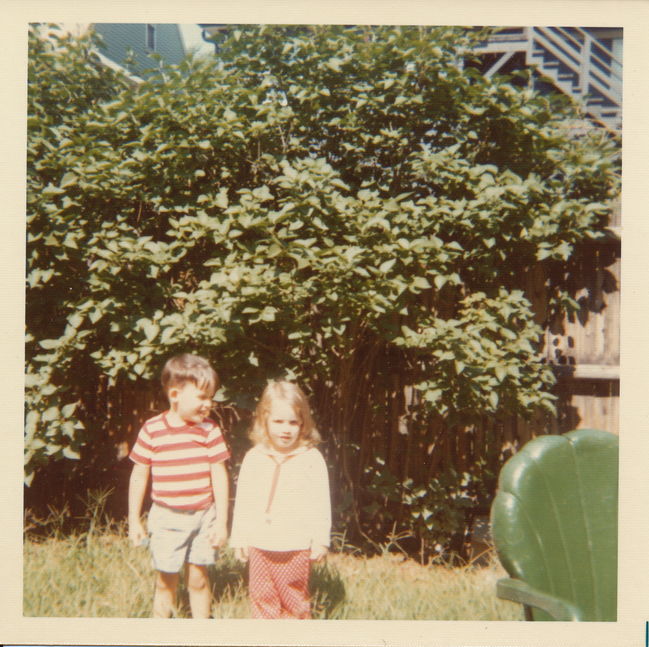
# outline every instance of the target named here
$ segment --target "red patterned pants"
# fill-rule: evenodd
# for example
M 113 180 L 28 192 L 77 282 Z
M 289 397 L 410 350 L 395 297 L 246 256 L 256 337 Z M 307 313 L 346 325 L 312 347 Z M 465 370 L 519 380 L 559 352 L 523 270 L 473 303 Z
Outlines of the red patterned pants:
M 249 552 L 249 589 L 253 618 L 266 619 L 294 618 L 301 619 L 311 619 L 308 585 L 310 569 L 310 550 L 286 551 L 267 551 L 250 547 Z

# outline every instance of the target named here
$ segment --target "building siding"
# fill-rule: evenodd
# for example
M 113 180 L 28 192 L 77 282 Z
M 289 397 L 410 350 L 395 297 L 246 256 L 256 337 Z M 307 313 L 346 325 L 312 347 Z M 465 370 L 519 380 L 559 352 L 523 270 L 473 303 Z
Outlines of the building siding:
M 146 69 L 155 66 L 155 61 L 149 56 L 154 52 L 147 47 L 147 23 L 94 23 L 94 29 L 102 38 L 103 42 L 100 48 L 101 53 L 116 63 L 125 67 L 131 72 L 142 76 Z M 155 53 L 159 54 L 167 64 L 178 64 L 183 58 L 185 53 L 179 26 L 175 24 L 151 24 L 155 29 Z M 134 64 L 127 65 L 126 60 L 129 50 L 133 50 Z

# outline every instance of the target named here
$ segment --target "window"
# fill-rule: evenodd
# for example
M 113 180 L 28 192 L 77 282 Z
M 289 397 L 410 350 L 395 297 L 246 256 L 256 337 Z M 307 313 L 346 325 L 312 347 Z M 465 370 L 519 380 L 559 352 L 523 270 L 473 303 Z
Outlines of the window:
M 156 47 L 156 41 L 155 37 L 156 33 L 155 30 L 155 26 L 151 24 L 146 24 L 146 45 L 148 49 L 155 51 Z

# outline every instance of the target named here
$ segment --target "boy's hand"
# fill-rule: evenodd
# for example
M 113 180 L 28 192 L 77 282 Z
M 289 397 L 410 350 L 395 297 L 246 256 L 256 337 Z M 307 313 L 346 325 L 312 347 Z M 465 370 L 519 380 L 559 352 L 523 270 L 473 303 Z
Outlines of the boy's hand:
M 314 562 L 322 562 L 329 551 L 327 546 L 315 546 L 311 548 L 310 560 Z
M 140 520 L 129 522 L 128 536 L 133 546 L 137 547 L 143 544 L 147 538 L 147 534 Z
M 239 548 L 239 547 L 234 549 L 235 558 L 239 561 L 246 562 L 248 561 L 248 549 L 247 547 L 243 547 Z
M 220 548 L 226 544 L 228 536 L 227 530 L 227 526 L 224 524 L 214 523 L 209 532 L 210 541 L 213 548 Z

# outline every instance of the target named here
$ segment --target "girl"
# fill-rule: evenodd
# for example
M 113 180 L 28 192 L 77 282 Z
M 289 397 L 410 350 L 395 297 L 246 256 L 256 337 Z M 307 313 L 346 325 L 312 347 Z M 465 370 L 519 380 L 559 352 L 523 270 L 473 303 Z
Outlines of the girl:
M 255 445 L 244 457 L 238 480 L 230 545 L 234 547 L 237 559 L 249 562 L 249 594 L 254 618 L 311 618 L 308 584 L 311 561 L 322 561 L 326 555 L 330 541 L 331 513 L 327 470 L 322 454 L 314 447 L 321 439 L 312 419 L 306 396 L 296 384 L 278 380 L 267 386 L 256 409 L 251 437 Z

